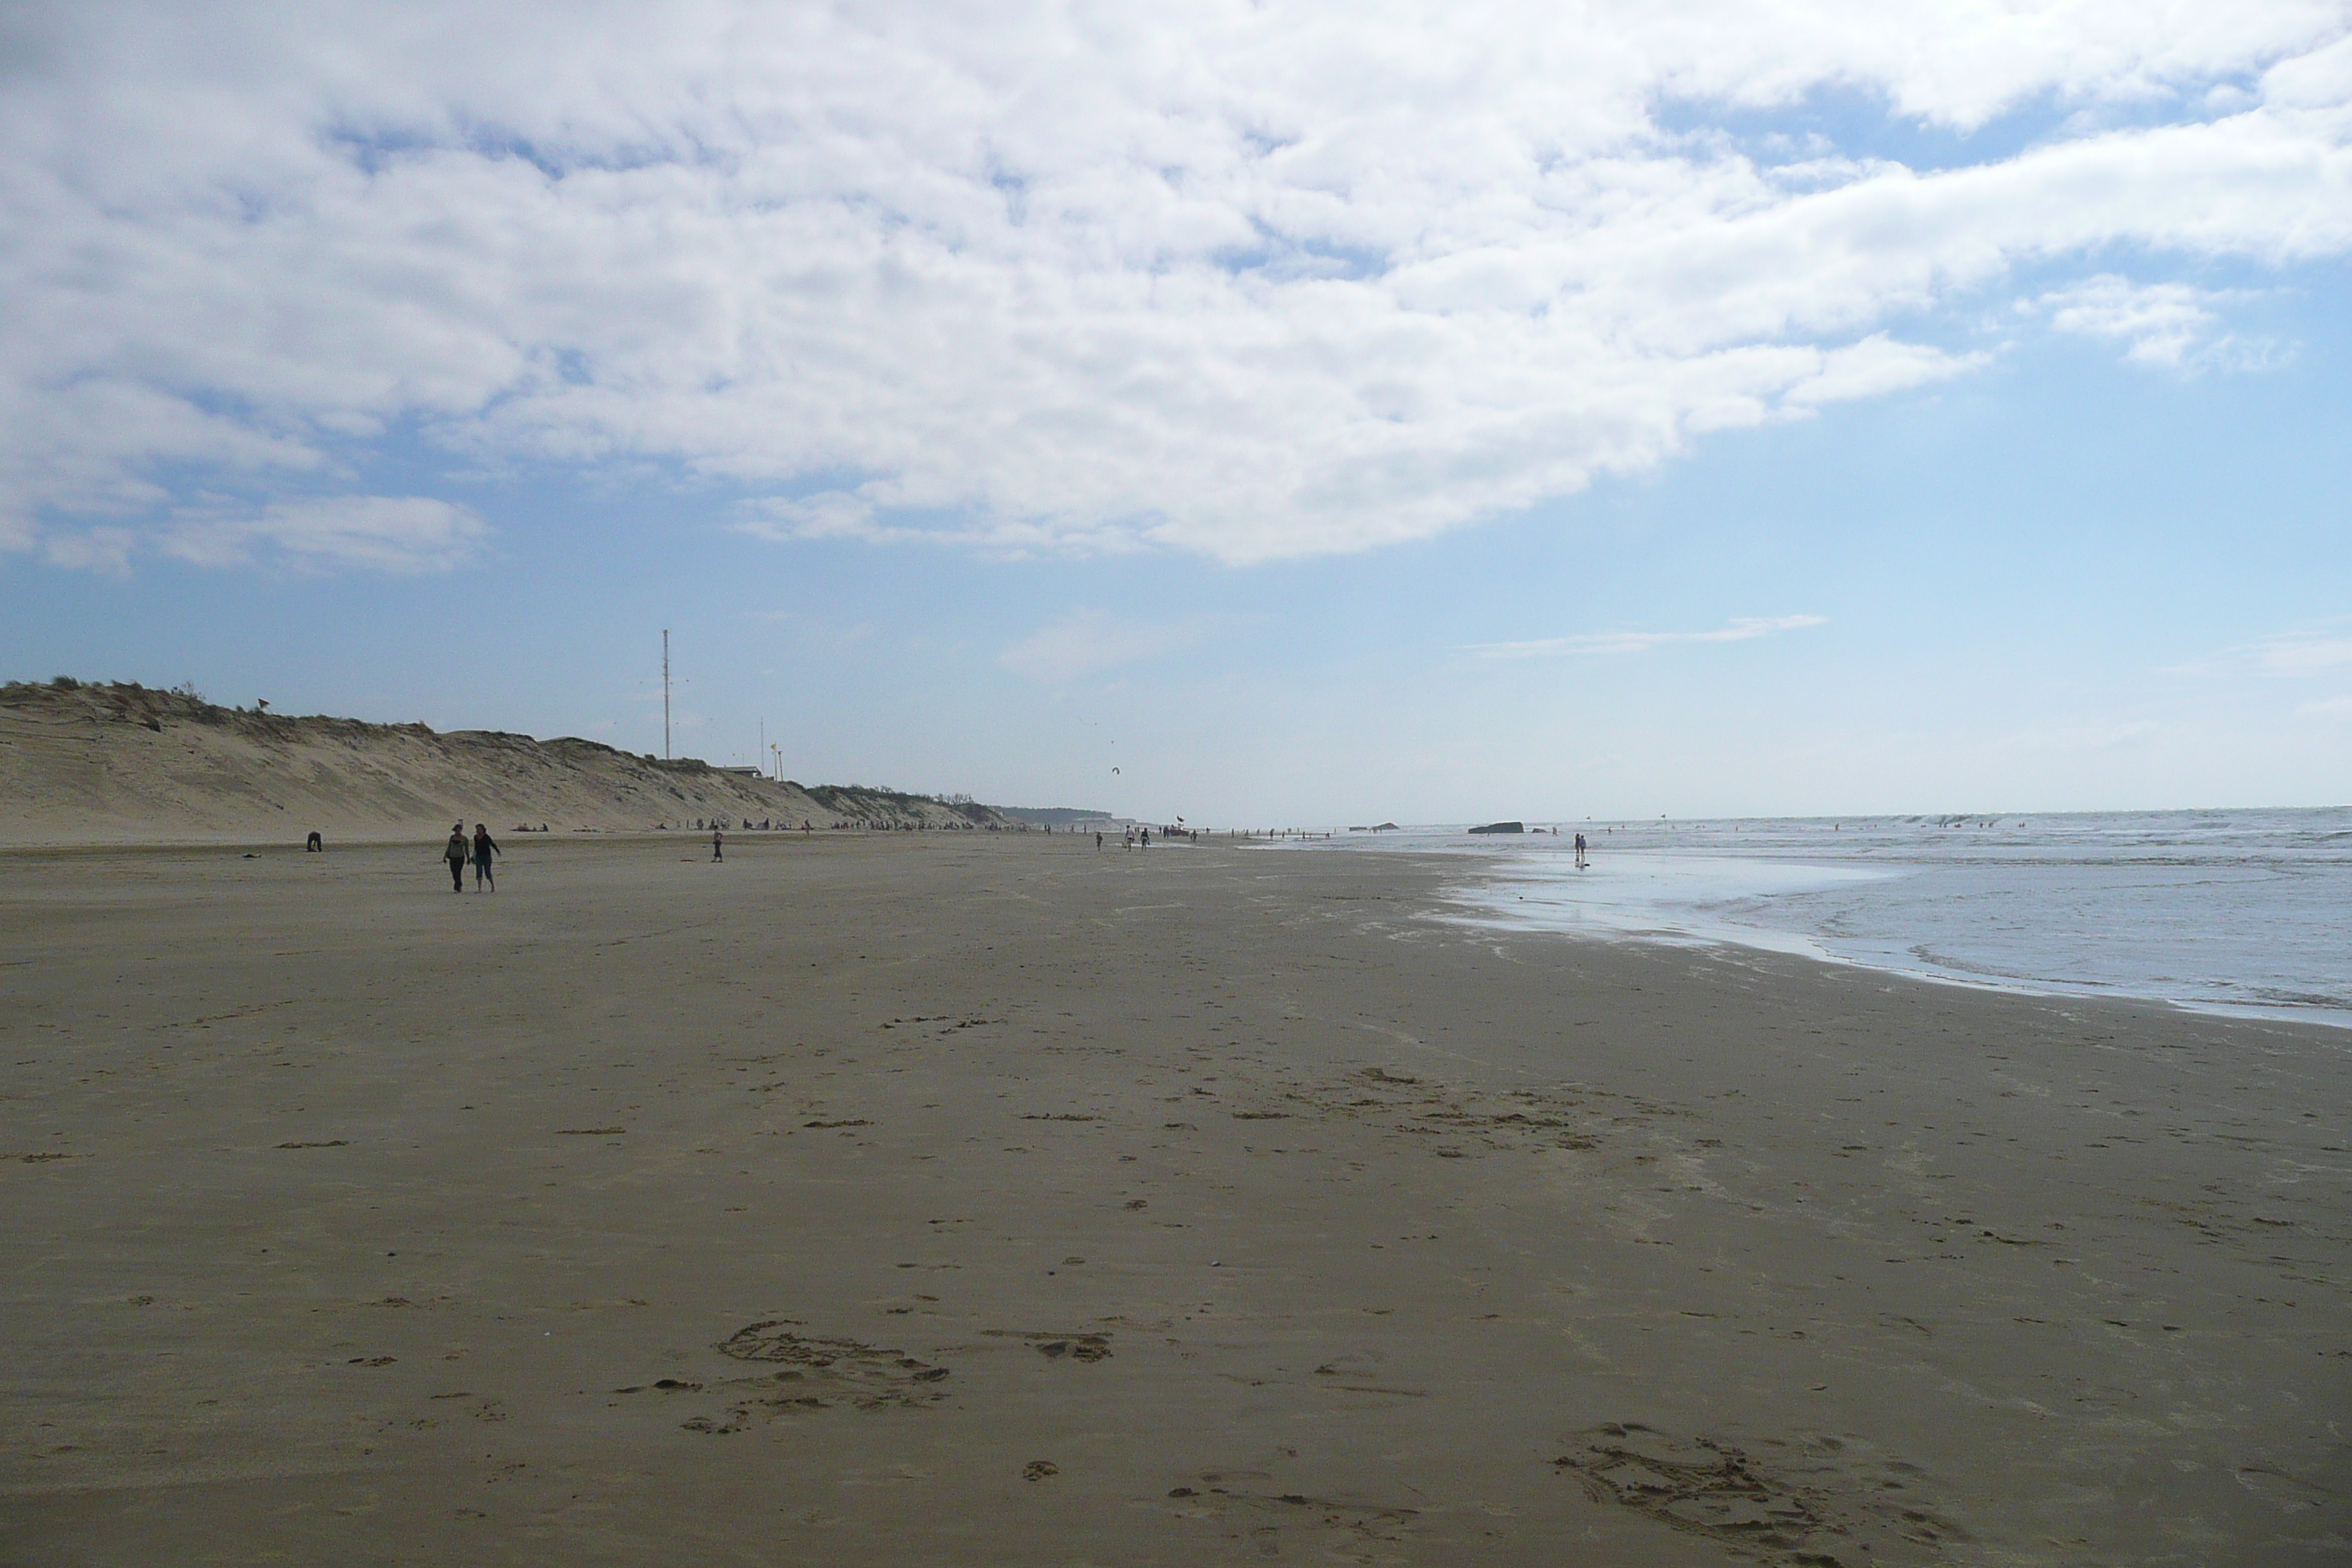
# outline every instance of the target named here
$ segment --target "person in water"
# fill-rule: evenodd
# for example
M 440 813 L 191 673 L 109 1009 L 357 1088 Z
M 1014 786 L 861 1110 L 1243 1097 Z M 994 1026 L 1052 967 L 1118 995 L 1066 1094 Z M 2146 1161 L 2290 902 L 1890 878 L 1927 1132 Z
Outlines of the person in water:
M 480 890 L 486 883 L 495 892 L 495 879 L 492 868 L 493 858 L 502 853 L 488 832 L 486 824 L 478 823 L 472 844 L 472 856 L 476 889 Z
M 468 847 L 461 823 L 455 824 L 445 848 L 445 858 L 452 877 L 454 892 L 463 893 L 463 874 L 469 857 Z

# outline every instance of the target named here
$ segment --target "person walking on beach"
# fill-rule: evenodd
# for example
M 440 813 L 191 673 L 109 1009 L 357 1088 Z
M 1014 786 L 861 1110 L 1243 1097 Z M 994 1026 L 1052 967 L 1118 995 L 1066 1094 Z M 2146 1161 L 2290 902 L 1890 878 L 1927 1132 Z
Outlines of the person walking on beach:
M 714 826 L 711 834 L 714 862 L 723 860 L 723 840 L 721 831 Z
M 485 884 L 495 892 L 495 879 L 492 866 L 493 858 L 502 853 L 488 834 L 485 824 L 478 823 L 472 844 L 472 863 L 474 868 L 476 890 L 481 890 Z
M 463 874 L 469 857 L 468 847 L 461 822 L 453 825 L 452 832 L 445 847 L 445 858 L 452 877 L 454 892 L 463 893 Z
M 1578 869 L 1585 868 L 1587 865 L 1587 841 L 1584 834 L 1580 831 L 1575 836 L 1574 847 L 1575 864 Z
M 1094 836 L 1097 848 L 1099 854 L 1103 847 L 1103 836 L 1100 831 L 1097 831 Z

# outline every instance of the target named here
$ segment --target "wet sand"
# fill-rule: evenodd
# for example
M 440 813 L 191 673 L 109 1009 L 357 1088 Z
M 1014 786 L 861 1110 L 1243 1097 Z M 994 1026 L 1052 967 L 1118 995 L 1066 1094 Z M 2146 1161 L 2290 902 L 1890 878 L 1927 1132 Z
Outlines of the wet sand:
M 0 1473 L 0 1564 L 799 1563 L 2284 1564 L 2352 1561 L 2347 1035 L 2137 1007 L 1976 994 L 1784 959 L 1488 933 L 1427 919 L 1446 868 L 1412 859 L 1215 847 L 1098 854 L 1081 837 L 816 837 L 730 841 L 725 865 L 674 839 L 510 843 L 496 895 L 452 897 L 428 843 L 408 849 L 16 853 L 0 887 L 7 1450 Z

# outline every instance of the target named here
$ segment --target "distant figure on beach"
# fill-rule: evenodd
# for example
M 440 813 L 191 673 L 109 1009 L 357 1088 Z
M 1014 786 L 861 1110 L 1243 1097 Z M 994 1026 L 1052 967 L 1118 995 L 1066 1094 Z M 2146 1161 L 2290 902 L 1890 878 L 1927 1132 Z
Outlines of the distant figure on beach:
M 1131 825 L 1125 831 L 1123 837 L 1123 850 L 1131 851 L 1134 847 L 1135 830 Z
M 1140 831 L 1139 837 L 1140 847 L 1148 850 L 1150 840 L 1150 835 L 1148 827 L 1144 827 Z
M 463 893 L 463 874 L 470 856 L 469 848 L 461 823 L 455 824 L 445 848 L 445 858 L 452 877 L 454 892 Z
M 319 831 L 313 830 L 309 833 L 306 842 L 306 853 L 323 852 L 322 836 Z
M 492 867 L 493 858 L 502 853 L 488 834 L 486 824 L 478 823 L 472 844 L 472 862 L 475 873 L 476 890 L 480 890 L 487 884 L 491 891 L 495 891 L 495 881 Z
M 1102 849 L 1104 845 L 1103 833 L 1097 831 L 1094 836 L 1097 849 L 1099 853 Z
M 715 826 L 711 830 L 711 837 L 714 861 L 723 860 L 723 840 L 721 831 Z
M 1588 867 L 1587 854 L 1587 842 L 1585 835 L 1580 831 L 1575 835 L 1574 847 L 1575 865 L 1580 870 Z

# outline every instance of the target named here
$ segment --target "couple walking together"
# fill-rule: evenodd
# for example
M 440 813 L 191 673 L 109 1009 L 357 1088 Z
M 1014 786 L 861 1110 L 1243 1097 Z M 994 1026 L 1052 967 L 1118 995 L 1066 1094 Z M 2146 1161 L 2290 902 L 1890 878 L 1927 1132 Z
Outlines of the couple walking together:
M 445 858 L 452 877 L 454 892 L 463 892 L 463 872 L 469 859 L 475 870 L 476 889 L 479 890 L 486 885 L 494 891 L 493 858 L 502 853 L 488 834 L 485 824 L 478 823 L 470 847 L 460 821 L 455 824 L 445 849 Z

